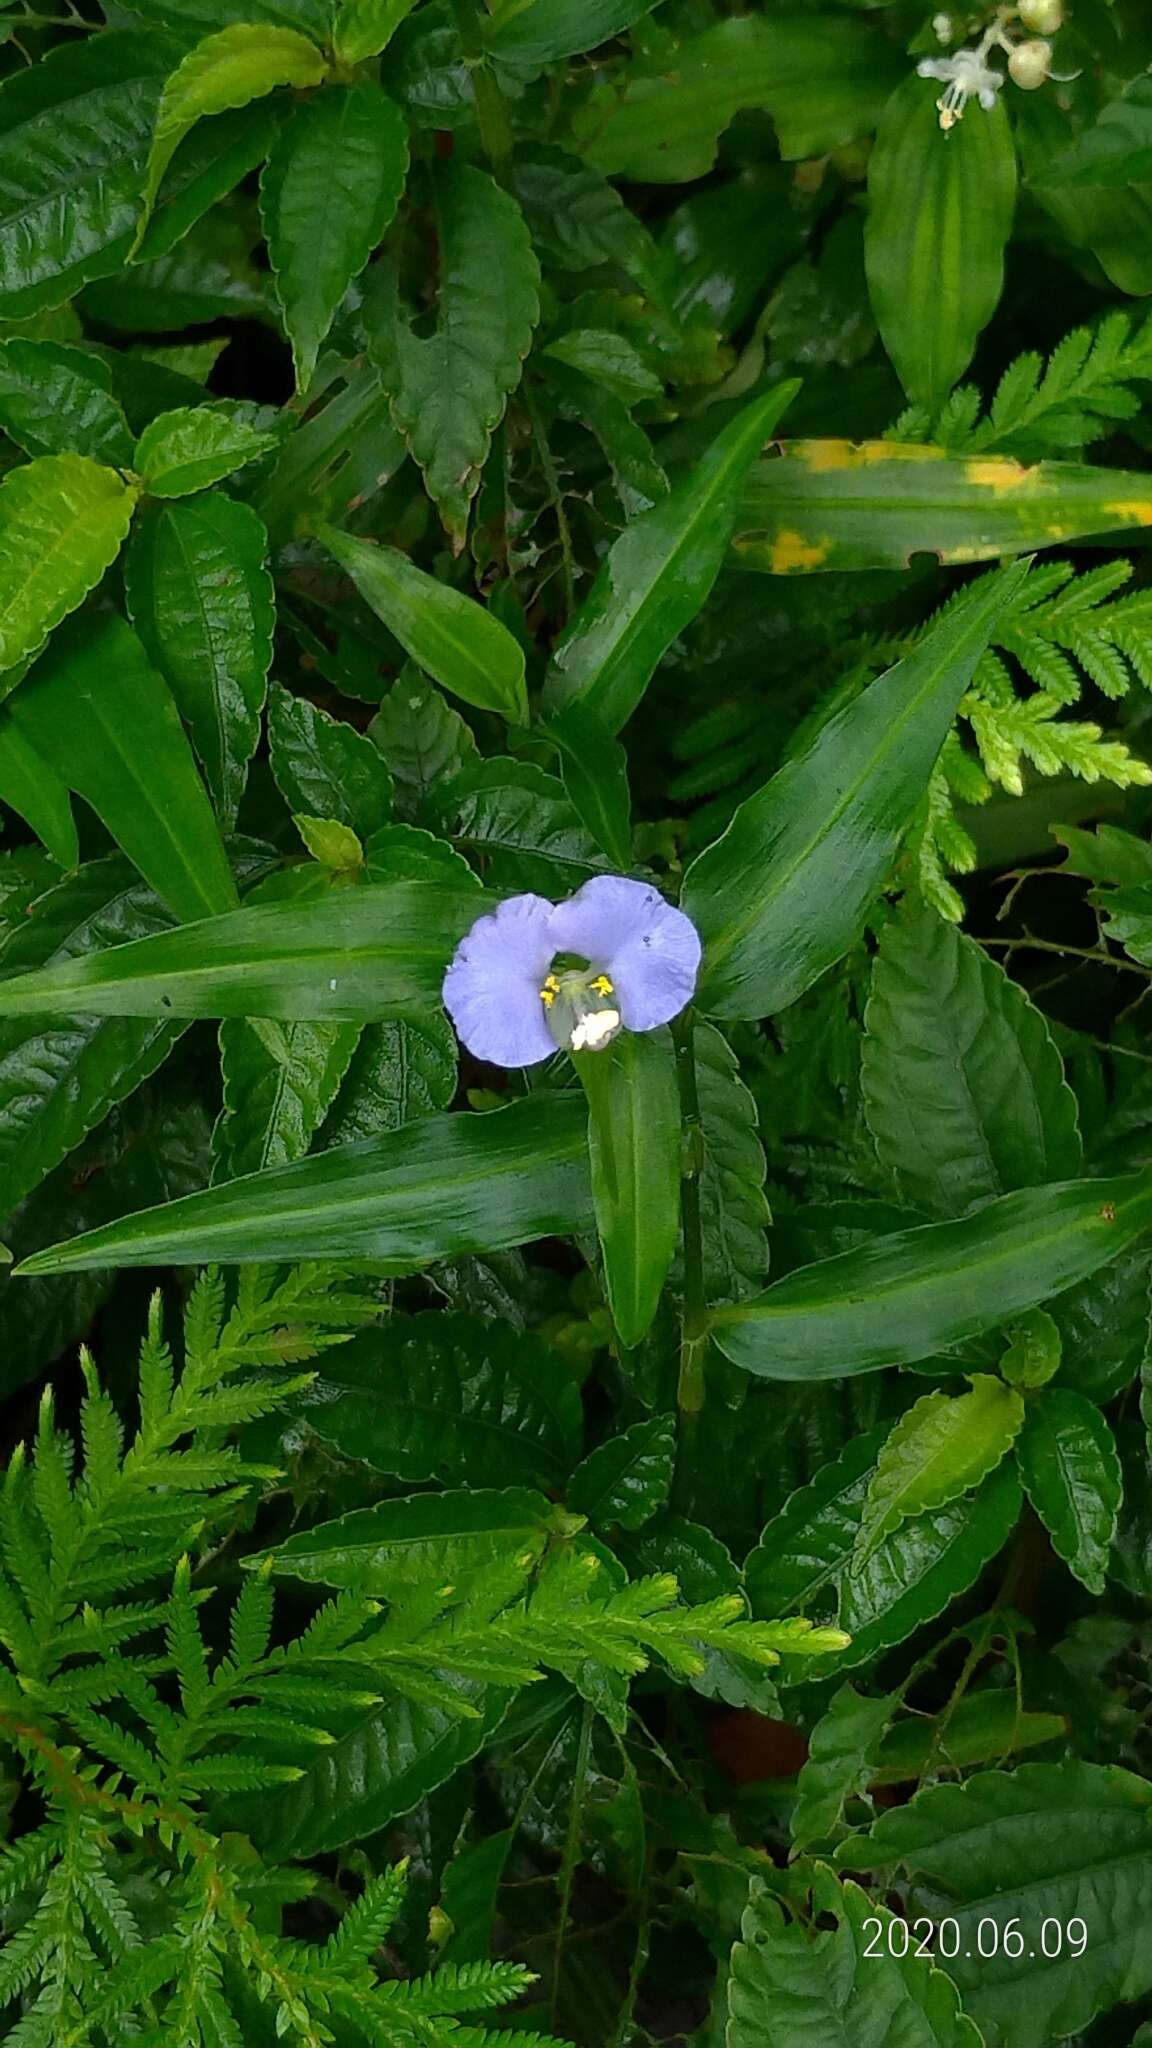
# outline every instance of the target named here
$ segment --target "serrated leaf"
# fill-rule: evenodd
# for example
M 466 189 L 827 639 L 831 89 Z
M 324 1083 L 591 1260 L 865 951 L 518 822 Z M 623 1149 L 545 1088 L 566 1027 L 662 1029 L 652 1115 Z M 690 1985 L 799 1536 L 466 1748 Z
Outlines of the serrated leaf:
M 267 1562 L 274 1573 L 313 1583 L 377 1593 L 394 1602 L 407 1590 L 444 1587 L 446 1596 L 455 1588 L 449 1583 L 514 1563 L 525 1578 L 542 1555 L 550 1533 L 550 1507 L 543 1495 L 525 1488 L 469 1489 L 420 1494 L 378 1503 L 293 1534 L 275 1548 L 245 1561 L 252 1566 Z
M 313 1432 L 343 1455 L 408 1483 L 487 1487 L 505 1484 L 561 1487 L 579 1448 L 583 1416 L 575 1382 L 557 1374 L 554 1356 L 534 1336 L 459 1314 L 423 1314 L 409 1321 L 397 1318 L 381 1329 L 365 1332 L 323 1358 L 302 1409 Z
M 859 934 L 925 789 L 957 708 L 1000 616 L 1018 593 L 1027 572 L 1022 565 L 981 581 L 929 629 L 916 651 L 827 720 L 812 743 L 737 810 L 725 834 L 694 861 L 685 877 L 681 903 L 705 940 L 700 1005 L 719 1016 L 759 1017 L 786 1008 L 845 953 Z
M 629 1530 L 638 1529 L 665 1505 L 672 1482 L 676 1443 L 675 1423 L 671 1416 L 654 1416 L 611 1437 L 590 1454 L 573 1473 L 566 1495 L 568 1506 L 599 1527 L 617 1526 Z
M 853 1685 L 845 1684 L 836 1692 L 809 1735 L 808 1754 L 797 1778 L 797 1798 L 792 1818 L 792 1850 L 793 1856 L 821 1843 L 835 1841 L 844 1833 L 843 1814 L 846 1801 L 863 1793 L 873 1776 L 883 1737 L 900 1703 L 899 1695 L 865 1697 Z
M 838 1460 L 820 1469 L 810 1485 L 797 1491 L 765 1529 L 745 1565 L 748 1596 L 758 1619 L 802 1612 L 819 1624 L 836 1624 L 852 1637 L 849 1648 L 836 1659 L 837 1670 L 869 1663 L 881 1651 L 903 1641 L 971 1585 L 1011 1535 L 1019 1514 L 1022 1491 L 1009 1463 L 996 1469 L 975 1496 L 911 1518 L 895 1530 L 882 1551 L 860 1573 L 852 1570 L 853 1553 L 876 1458 L 885 1432 L 878 1430 L 854 1439 Z
M 767 1164 L 758 1130 L 756 1102 L 741 1078 L 737 1058 L 719 1029 L 703 1020 L 695 1020 L 692 1039 L 703 1146 L 699 1185 L 706 1299 L 715 1304 L 738 1300 L 761 1288 L 767 1272 L 769 1207 L 764 1192 Z
M 449 1106 L 457 1087 L 457 1049 L 454 1033 L 444 1017 L 431 1015 L 418 1021 L 406 1019 L 371 1023 L 365 1027 L 324 1130 L 324 1144 L 332 1146 L 377 1136 Z
M 350 65 L 359 64 L 383 51 L 397 29 L 412 9 L 415 0 L 339 0 L 333 32 L 333 48 L 341 63 Z
M 1024 1765 L 1012 1773 L 984 1772 L 959 1785 L 937 1785 L 880 1817 L 867 1837 L 856 1836 L 847 1850 L 853 1870 L 889 1872 L 900 1865 L 911 1874 L 904 1901 L 908 1918 L 949 1916 L 959 1924 L 958 1952 L 948 1966 L 989 2048 L 1040 2048 L 1085 2028 L 1096 2013 L 1145 1994 L 1152 1985 L 1152 1956 L 1145 1936 L 1152 1905 L 1152 1789 L 1145 1780 L 1119 1768 L 1074 1762 Z M 1036 1937 L 1045 1920 L 1067 1930 L 1072 1918 L 1084 1920 L 1087 1946 L 1066 1938 L 1050 1958 Z M 982 1917 L 998 1929 L 996 1968 L 990 1972 L 975 1935 Z M 1020 1954 L 1012 1955 L 1001 1936 L 1014 1920 L 1026 1935 Z
M 111 465 L 126 467 L 132 462 L 133 442 L 122 409 L 113 395 L 110 372 L 94 352 L 49 340 L 33 340 L 16 336 L 0 341 L 0 427 L 31 457 L 72 452 Z
M 397 809 L 403 817 L 421 814 L 430 796 L 477 760 L 476 742 L 469 727 L 436 688 L 431 687 L 414 669 L 407 669 L 382 700 L 369 734 L 390 768 L 397 785 Z
M 1082 1156 L 1076 1103 L 1045 1020 L 1024 993 L 978 945 L 925 906 L 912 903 L 885 925 L 873 969 L 865 1026 L 861 1074 L 865 1113 L 880 1159 L 907 1205 L 937 1216 L 956 1216 L 974 1203 L 1042 1182 L 1073 1178 L 1081 1169 Z
M 386 824 L 391 814 L 393 785 L 387 764 L 378 749 L 351 726 L 274 684 L 269 699 L 268 730 L 272 770 L 282 797 L 292 812 L 334 819 L 365 840 Z
M 80 455 L 47 455 L 10 471 L 0 486 L 0 670 L 11 669 L 39 649 L 55 627 L 82 602 L 116 557 L 129 530 L 137 492 L 114 471 Z
M 1018 1448 L 1021 1477 L 1033 1505 L 1050 1532 L 1056 1550 L 1089 1591 L 1098 1596 L 1104 1592 L 1108 1560 L 1123 1491 L 1120 1463 L 1110 1425 L 1095 1403 L 1067 1387 L 1047 1387 L 1030 1401 Z
M 235 904 L 237 890 L 212 811 L 169 689 L 149 662 L 139 639 L 119 617 L 108 614 L 76 621 L 57 636 L 45 657 L 0 713 L 90 803 L 124 851 L 159 894 L 181 918 L 204 919 Z M 89 956 L 86 965 L 96 969 L 106 954 Z
M 929 1225 L 883 1237 L 862 1248 L 797 1270 L 750 1302 L 714 1313 L 714 1340 L 734 1363 L 769 1378 L 821 1379 L 916 1362 L 1009 1320 L 1089 1276 L 1128 1248 L 1152 1220 L 1152 1178 L 1138 1174 L 1111 1181 L 1079 1181 L 1029 1189 L 986 1204 L 959 1221 Z
M 348 1023 L 332 1024 L 227 1018 L 219 1027 L 224 1107 L 214 1140 L 219 1179 L 229 1180 L 304 1156 L 335 1097 L 359 1039 L 359 1026 Z
M 333 86 L 296 108 L 282 129 L 261 177 L 261 212 L 277 291 L 294 357 L 297 391 L 308 390 L 320 350 L 350 284 L 360 274 L 395 214 L 408 171 L 408 136 L 401 110 L 373 82 L 366 81 L 346 87 Z
M 1068 1717 L 1059 1713 L 1022 1711 L 1014 1689 L 990 1688 L 966 1693 L 933 1716 L 905 1715 L 887 1732 L 879 1746 L 871 1781 L 877 1785 L 899 1784 L 922 1779 L 928 1771 L 960 1771 L 979 1766 L 998 1765 L 1027 1749 L 1068 1738 Z
M 462 772 L 434 794 L 429 813 L 456 848 L 476 863 L 489 887 L 514 893 L 525 890 L 555 898 L 566 897 L 593 874 L 611 872 L 611 864 L 578 817 L 560 781 L 535 764 L 499 756 L 467 763 Z
M 321 84 L 327 69 L 323 55 L 310 40 L 293 29 L 271 25 L 251 26 L 241 23 L 205 37 L 182 61 L 166 82 L 158 110 L 145 178 L 144 203 L 145 219 L 151 210 L 165 169 L 185 135 L 204 117 L 244 105 L 281 86 L 309 87 Z
M 166 679 L 187 724 L 223 825 L 232 825 L 257 743 L 272 648 L 275 594 L 266 564 L 267 533 L 252 508 L 217 491 L 186 502 L 152 508 L 137 525 L 125 562 L 125 586 L 132 621 L 152 661 Z
M 956 1397 L 936 1389 L 923 1396 L 895 1424 L 880 1452 L 870 1486 L 857 1540 L 854 1569 L 862 1569 L 896 1527 L 911 1515 L 941 1507 L 978 1485 L 1008 1452 L 1022 1427 L 1025 1410 L 1020 1393 L 992 1374 L 974 1375 L 969 1392 Z
M 208 488 L 276 445 L 277 435 L 254 426 L 227 403 L 191 406 L 160 414 L 145 428 L 136 445 L 134 464 L 150 493 L 160 498 L 179 498 Z
M 584 705 L 611 734 L 619 731 L 635 709 L 662 657 L 706 601 L 726 554 L 746 472 L 799 387 L 786 382 L 745 408 L 723 429 L 694 468 L 660 503 L 629 524 L 611 548 L 593 587 L 554 652 L 545 685 L 545 702 L 554 709 L 573 702 Z
M 625 1031 L 601 1051 L 572 1054 L 588 1102 L 591 1185 L 609 1305 L 622 1344 L 629 1349 L 638 1344 L 652 1324 L 675 1252 L 680 1215 L 680 1117 L 673 1043 L 667 1028 L 639 1033 Z
M 583 1104 L 575 1097 L 540 1097 L 484 1114 L 429 1117 L 383 1138 L 346 1146 L 230 1183 L 89 1233 L 67 1245 L 53 1247 L 24 1262 L 23 1272 L 78 1270 L 89 1266 L 366 1258 L 388 1264 L 392 1271 L 415 1271 L 439 1258 L 504 1248 L 542 1237 L 571 1235 L 592 1227 Z
M 323 526 L 318 534 L 327 550 L 346 571 L 359 592 L 419 667 L 466 703 L 496 712 L 520 726 L 528 723 L 524 652 L 495 614 L 447 584 L 421 570 L 402 552 Z
M 455 162 L 437 165 L 433 184 L 442 279 L 436 333 L 419 337 L 389 306 L 369 339 L 392 393 L 393 418 L 420 467 L 457 553 L 463 547 L 470 507 L 493 433 L 519 380 L 539 314 L 538 265 L 516 201 L 475 166 Z

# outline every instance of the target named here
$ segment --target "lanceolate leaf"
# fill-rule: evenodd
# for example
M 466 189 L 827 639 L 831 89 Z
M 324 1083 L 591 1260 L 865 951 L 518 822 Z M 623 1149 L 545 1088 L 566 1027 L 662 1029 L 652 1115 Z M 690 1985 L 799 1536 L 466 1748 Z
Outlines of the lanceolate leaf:
M 104 463 L 127 467 L 132 461 L 133 441 L 121 407 L 112 394 L 111 372 L 94 352 L 51 341 L 12 337 L 0 343 L 0 426 L 31 457 L 72 452 Z
M 418 665 L 443 686 L 475 707 L 495 711 L 516 723 L 528 724 L 524 650 L 497 617 L 473 600 L 423 571 L 398 550 L 364 541 L 325 526 L 319 535 L 327 549 L 349 574 L 360 593 Z
M 444 972 L 456 944 L 484 907 L 481 891 L 418 881 L 329 892 L 305 903 L 292 899 L 245 909 L 145 942 L 114 948 L 76 964 L 0 983 L 0 1015 L 67 1014 L 78 1009 L 106 1015 L 259 1016 L 366 1023 L 391 1010 L 423 1012 L 438 1003 Z
M 77 866 L 80 850 L 68 787 L 52 766 L 25 740 L 11 719 L 0 719 L 0 799 L 25 819 L 63 870 Z
M 981 582 L 930 629 L 918 649 L 827 721 L 808 750 L 786 765 L 765 787 L 739 807 L 725 834 L 693 863 L 685 878 L 682 903 L 706 942 L 700 1002 L 717 1015 L 745 1017 L 774 1013 L 794 1001 L 853 944 L 924 790 L 961 698 L 998 618 L 1027 573 L 1019 566 Z
M 61 620 L 78 606 L 115 559 L 129 528 L 137 493 L 115 471 L 79 455 L 45 456 L 11 471 L 0 486 L 0 669 L 9 669 L 37 651 Z
M 339 1588 L 356 1588 L 395 1599 L 406 1588 L 433 1588 L 459 1577 L 471 1578 L 489 1568 L 515 1566 L 525 1578 L 544 1551 L 550 1531 L 550 1505 L 543 1495 L 525 1488 L 469 1489 L 420 1494 L 378 1503 L 289 1536 L 271 1552 L 251 1560 L 254 1567 L 267 1559 L 276 1573 Z
M 896 1423 L 879 1454 L 858 1535 L 854 1569 L 862 1569 L 896 1527 L 912 1515 L 941 1507 L 978 1485 L 1009 1451 L 1025 1420 L 1022 1395 L 991 1373 L 974 1376 L 969 1393 L 953 1397 L 940 1389 L 924 1395 Z
M 529 0 L 527 5 L 507 0 L 494 11 L 487 27 L 487 45 L 495 57 L 517 66 L 541 67 L 556 60 L 593 49 L 621 33 L 652 11 L 657 0 Z
M 1006 1321 L 1078 1282 L 1120 1254 L 1152 1221 L 1152 1176 L 1139 1174 L 1115 1180 L 1081 1181 L 1031 1189 L 990 1202 L 963 1219 L 911 1229 L 794 1272 L 750 1302 L 716 1312 L 714 1338 L 726 1355 L 749 1372 L 777 1379 L 823 1379 L 915 1362 Z
M 359 1027 L 352 1023 L 281 1022 L 271 1019 L 232 1018 L 222 1022 L 220 1035 L 224 1106 L 214 1139 L 219 1179 L 228 1180 L 301 1157 L 307 1151 L 342 1082 L 359 1037 Z
M 675 1424 L 671 1416 L 656 1416 L 619 1433 L 594 1450 L 574 1472 L 566 1494 L 568 1507 L 600 1528 L 638 1529 L 665 1505 L 672 1481 L 676 1442 Z
M 865 1019 L 862 1078 L 865 1113 L 881 1162 L 909 1206 L 939 1216 L 956 1216 L 973 1204 L 1022 1187 L 1074 1177 L 1081 1168 L 1081 1148 L 1076 1103 L 1044 1019 L 1022 991 L 980 947 L 925 906 L 911 903 L 885 926 L 875 961 Z
M 277 1259 L 372 1259 L 398 1270 L 414 1271 L 434 1260 L 585 1230 L 592 1226 L 584 1104 L 575 1096 L 533 1097 L 494 1113 L 430 1117 L 383 1138 L 340 1148 L 230 1183 L 103 1228 L 25 1261 L 25 1272 L 47 1272 L 113 1265 L 187 1264 Z
M 238 24 L 207 37 L 197 44 L 167 81 L 158 111 L 145 182 L 145 215 L 151 210 L 161 179 L 180 141 L 202 117 L 244 105 L 280 86 L 310 87 L 322 82 L 326 69 L 324 58 L 314 44 L 291 28 Z
M 1067 1387 L 1049 1386 L 1031 1398 L 1018 1452 L 1022 1480 L 1037 1512 L 1048 1528 L 1054 1545 L 1074 1574 L 1097 1596 L 1104 1592 L 1107 1564 L 1122 1494 L 1121 1466 L 1110 1425 L 1094 1402 Z
M 320 349 L 350 283 L 358 276 L 390 223 L 402 192 L 408 168 L 408 132 L 399 108 L 372 83 L 367 81 L 347 87 L 332 87 L 296 108 L 282 130 L 261 179 L 261 211 L 278 293 L 293 351 L 298 391 L 308 390 Z
M 200 920 L 230 907 L 236 900 L 235 886 L 213 815 L 168 687 L 150 664 L 140 640 L 118 616 L 79 621 L 62 633 L 0 716 L 13 719 L 19 732 L 90 804 L 151 885 L 180 917 Z M 98 967 L 105 953 L 63 969 L 64 974 Z
M 871 300 L 884 343 L 910 398 L 935 409 L 941 405 L 970 362 L 979 335 L 997 306 L 1003 281 L 1003 252 L 1013 221 L 1017 182 L 1016 156 L 1007 111 L 1000 99 L 978 119 L 960 120 L 946 137 L 940 133 L 934 84 L 911 76 L 892 97 L 882 118 L 869 169 L 870 207 L 866 229 L 866 253 Z
M 624 1032 L 602 1051 L 573 1055 L 588 1101 L 592 1189 L 610 1307 L 622 1344 L 634 1348 L 651 1325 L 676 1247 L 680 1198 L 680 1128 L 674 1050 L 668 1029 L 640 1033 Z
M 720 434 L 690 474 L 659 504 L 631 523 L 612 547 L 590 593 L 555 652 L 546 685 L 546 700 L 554 707 L 580 702 L 613 734 L 630 718 L 667 648 L 703 606 L 722 565 L 732 531 L 740 490 L 751 460 L 761 450 L 799 386 L 786 382 L 744 409 Z
M 266 567 L 267 534 L 252 508 L 217 491 L 153 509 L 138 525 L 125 561 L 125 583 L 133 622 L 153 662 L 165 677 L 187 724 L 222 823 L 232 824 L 260 732 L 260 717 L 272 651 L 274 604 L 272 582 Z

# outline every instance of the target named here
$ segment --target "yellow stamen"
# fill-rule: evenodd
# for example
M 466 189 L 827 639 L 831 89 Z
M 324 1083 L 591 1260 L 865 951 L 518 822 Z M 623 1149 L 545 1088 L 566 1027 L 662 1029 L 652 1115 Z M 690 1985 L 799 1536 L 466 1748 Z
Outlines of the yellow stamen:
M 559 982 L 555 975 L 549 973 L 540 991 L 541 999 L 547 1008 L 551 1007 L 559 993 Z
M 601 974 L 591 982 L 590 987 L 595 993 L 606 997 L 614 992 L 614 985 L 606 974 Z

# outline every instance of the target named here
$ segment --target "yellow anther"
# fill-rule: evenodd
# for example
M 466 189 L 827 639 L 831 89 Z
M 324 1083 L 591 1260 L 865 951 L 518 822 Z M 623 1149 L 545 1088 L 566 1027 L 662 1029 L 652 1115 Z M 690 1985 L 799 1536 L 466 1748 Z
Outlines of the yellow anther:
M 597 994 L 606 997 L 614 992 L 614 987 L 607 975 L 602 974 L 591 982 L 590 987 Z
M 549 973 L 540 991 L 541 998 L 546 1007 L 551 1007 L 559 992 L 559 983 L 555 975 Z

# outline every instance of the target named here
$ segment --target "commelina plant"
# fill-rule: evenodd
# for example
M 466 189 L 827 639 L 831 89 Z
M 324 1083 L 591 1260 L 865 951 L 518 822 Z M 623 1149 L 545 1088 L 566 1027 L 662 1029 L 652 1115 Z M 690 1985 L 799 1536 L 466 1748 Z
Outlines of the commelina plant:
M 1150 1371 L 1152 821 L 1152 17 L 1137 0 L 0 0 L 0 2038 L 17 2048 L 1096 2048 L 1152 2043 L 1152 1375 Z

